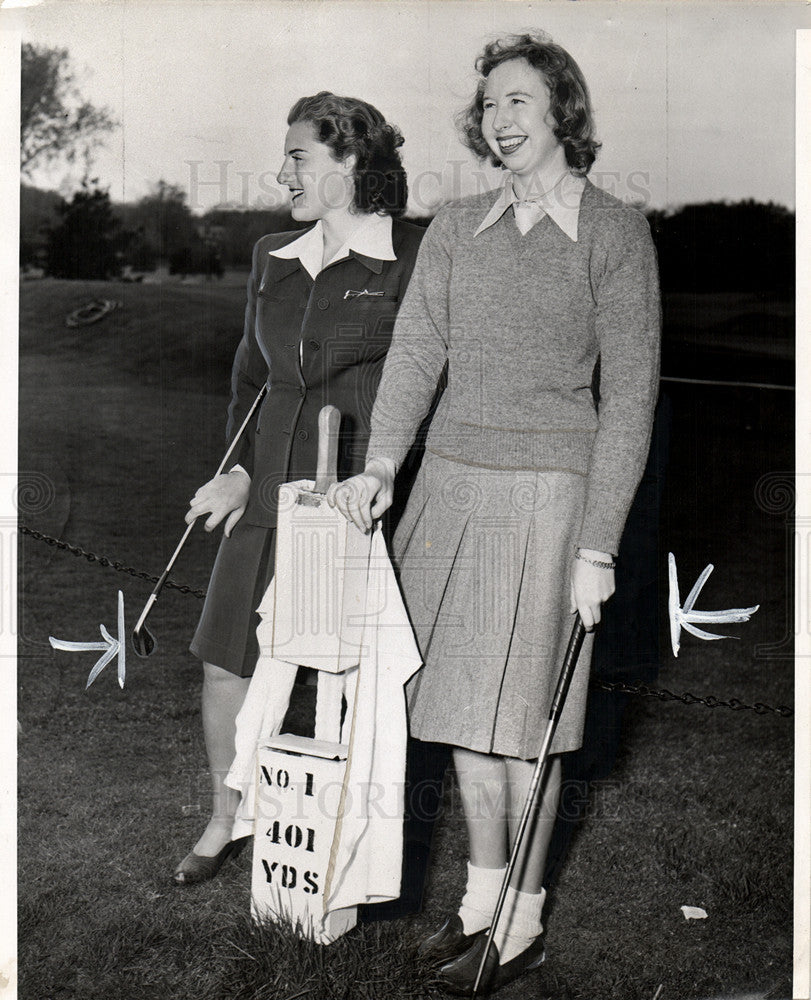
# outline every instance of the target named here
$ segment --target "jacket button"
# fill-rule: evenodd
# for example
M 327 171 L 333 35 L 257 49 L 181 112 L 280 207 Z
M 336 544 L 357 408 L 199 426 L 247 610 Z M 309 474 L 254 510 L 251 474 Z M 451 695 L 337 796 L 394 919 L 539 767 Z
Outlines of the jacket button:
M 325 310 L 329 307 L 330 303 L 329 299 L 326 297 L 322 297 L 318 299 L 317 303 L 318 309 Z
M 299 439 L 304 441 L 308 440 L 309 436 L 309 432 L 303 429 L 296 432 Z
M 316 340 L 310 340 L 309 345 L 312 350 L 316 351 L 320 349 L 320 343 Z

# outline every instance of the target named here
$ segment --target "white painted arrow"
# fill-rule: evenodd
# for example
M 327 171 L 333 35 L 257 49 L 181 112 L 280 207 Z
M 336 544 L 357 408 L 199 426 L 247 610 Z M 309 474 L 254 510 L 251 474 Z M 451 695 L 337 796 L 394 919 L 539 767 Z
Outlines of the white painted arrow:
M 57 639 L 49 635 L 49 642 L 53 648 L 68 651 L 104 651 L 102 656 L 98 659 L 90 673 L 86 685 L 86 690 L 91 685 L 105 667 L 117 656 L 118 678 L 119 687 L 123 688 L 125 680 L 125 638 L 124 605 L 123 593 L 118 590 L 118 638 L 112 637 L 103 624 L 99 627 L 104 642 L 75 642 Z
M 708 564 L 702 572 L 681 607 L 676 562 L 673 553 L 668 553 L 669 575 L 669 597 L 668 604 L 670 624 L 671 641 L 674 657 L 679 656 L 681 628 L 700 639 L 713 640 L 738 637 L 721 635 L 704 631 L 695 627 L 696 623 L 705 624 L 746 622 L 759 609 L 759 605 L 747 608 L 712 611 L 694 611 L 693 607 L 703 587 L 714 568 L 713 564 Z

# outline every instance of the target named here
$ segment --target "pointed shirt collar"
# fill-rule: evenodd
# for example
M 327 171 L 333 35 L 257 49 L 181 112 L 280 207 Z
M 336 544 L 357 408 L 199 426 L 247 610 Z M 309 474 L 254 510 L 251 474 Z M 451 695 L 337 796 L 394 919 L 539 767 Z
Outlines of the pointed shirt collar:
M 530 199 L 537 204 L 544 214 L 548 215 L 561 231 L 573 241 L 577 242 L 580 205 L 586 182 L 585 177 L 567 172 L 552 191 L 536 199 Z M 505 212 L 520 200 L 514 192 L 509 175 L 497 198 L 474 234 L 474 238 L 497 222 Z
M 369 214 L 350 235 L 329 262 L 331 264 L 354 254 L 358 256 L 374 270 L 372 261 L 397 260 L 392 243 L 392 218 L 388 215 Z M 319 219 L 314 226 L 292 242 L 278 249 L 268 252 L 275 257 L 285 259 L 299 259 L 302 266 L 314 280 L 322 269 L 324 240 L 322 223 Z

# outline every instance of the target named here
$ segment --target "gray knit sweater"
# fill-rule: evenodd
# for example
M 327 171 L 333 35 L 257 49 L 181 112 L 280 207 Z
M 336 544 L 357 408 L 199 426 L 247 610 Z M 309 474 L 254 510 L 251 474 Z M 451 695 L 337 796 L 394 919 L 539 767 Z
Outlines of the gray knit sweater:
M 497 196 L 492 191 L 444 206 L 423 239 L 410 285 L 401 305 L 372 416 L 372 430 L 367 457 L 390 457 L 399 467 L 432 401 L 442 369 L 448 361 L 448 384 L 428 436 L 426 450 L 466 464 L 501 469 L 566 470 L 589 477 L 586 504 L 579 545 L 616 554 L 627 513 L 645 465 L 658 386 L 660 323 L 658 276 L 654 248 L 645 216 L 588 182 L 582 195 L 576 243 L 572 241 L 546 216 L 522 237 L 510 211 L 474 239 L 473 235 Z M 600 357 L 599 414 L 592 395 L 592 374 Z

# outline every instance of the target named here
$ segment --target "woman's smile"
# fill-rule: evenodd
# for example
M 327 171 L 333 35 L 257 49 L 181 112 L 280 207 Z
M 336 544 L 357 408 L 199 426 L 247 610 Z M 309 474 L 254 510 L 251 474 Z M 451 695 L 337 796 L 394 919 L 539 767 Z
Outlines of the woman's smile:
M 499 136 L 495 138 L 498 145 L 499 151 L 502 157 L 508 156 L 516 151 L 526 142 L 527 135 L 512 135 L 508 136 Z
M 555 124 L 550 105 L 550 94 L 543 75 L 523 58 L 515 58 L 504 62 L 495 67 L 488 76 L 482 98 L 481 132 L 491 151 L 517 179 L 520 188 L 544 190 L 566 170 L 565 153 L 555 134 Z
M 277 182 L 290 190 L 293 216 L 297 221 L 315 221 L 335 212 L 341 213 L 346 211 L 352 200 L 354 185 L 353 181 L 354 157 L 339 163 L 333 156 L 329 146 L 319 141 L 311 123 L 307 121 L 297 121 L 290 126 L 286 138 L 283 165 L 277 176 Z

